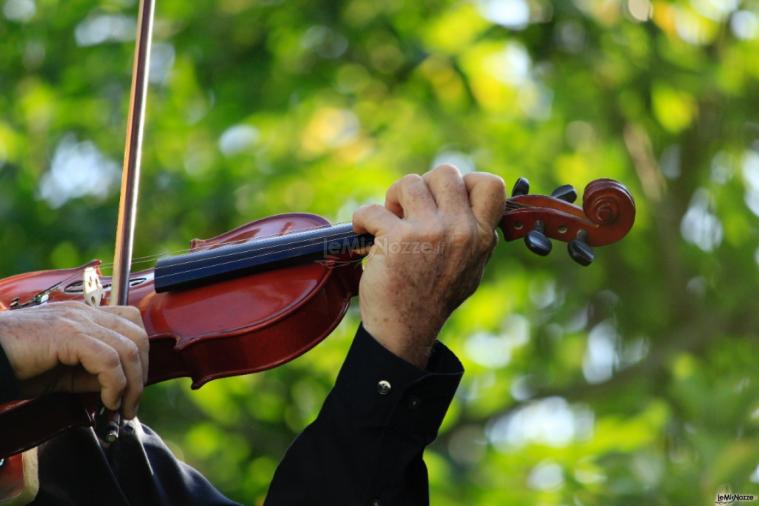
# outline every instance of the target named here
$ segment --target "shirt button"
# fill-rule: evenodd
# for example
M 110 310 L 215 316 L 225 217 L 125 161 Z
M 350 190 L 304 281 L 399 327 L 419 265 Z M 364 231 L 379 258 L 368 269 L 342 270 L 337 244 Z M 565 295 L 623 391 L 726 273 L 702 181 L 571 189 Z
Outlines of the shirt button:
M 421 401 L 418 397 L 414 396 L 411 396 L 408 401 L 408 405 L 409 409 L 414 410 L 420 405 Z
M 381 506 L 381 503 L 379 499 L 375 499 L 371 501 L 371 506 Z
M 386 380 L 380 380 L 377 384 L 377 390 L 380 395 L 386 395 L 390 393 L 391 389 L 392 388 L 390 383 Z

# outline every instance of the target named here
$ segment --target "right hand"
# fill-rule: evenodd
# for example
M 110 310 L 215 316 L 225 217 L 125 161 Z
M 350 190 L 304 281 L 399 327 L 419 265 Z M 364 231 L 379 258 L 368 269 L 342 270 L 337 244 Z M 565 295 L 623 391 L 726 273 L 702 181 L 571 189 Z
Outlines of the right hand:
M 128 419 L 134 418 L 148 373 L 148 356 L 149 344 L 138 309 L 130 306 L 105 306 L 96 308 L 77 302 L 58 302 L 35 307 L 0 312 L 0 343 L 20 384 L 22 395 L 30 398 L 50 391 L 81 392 L 99 392 L 104 406 L 112 411 L 120 411 Z

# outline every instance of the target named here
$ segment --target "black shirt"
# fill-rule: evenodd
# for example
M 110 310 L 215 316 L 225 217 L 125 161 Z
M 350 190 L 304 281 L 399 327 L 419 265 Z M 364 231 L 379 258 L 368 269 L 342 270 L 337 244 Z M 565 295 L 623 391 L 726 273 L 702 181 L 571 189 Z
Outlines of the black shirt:
M 424 505 L 429 504 L 427 473 L 422 457 L 424 449 L 435 437 L 463 373 L 461 362 L 443 345 L 437 342 L 426 370 L 420 370 L 387 350 L 360 326 L 334 386 L 316 419 L 293 443 L 276 470 L 266 501 L 266 506 L 301 505 L 389 506 Z M 104 449 L 91 429 L 73 429 L 42 445 L 39 450 L 39 472 L 40 490 L 33 505 L 229 505 L 238 504 L 225 497 L 194 469 L 176 459 L 156 433 L 135 420 L 124 424 L 118 442 Z

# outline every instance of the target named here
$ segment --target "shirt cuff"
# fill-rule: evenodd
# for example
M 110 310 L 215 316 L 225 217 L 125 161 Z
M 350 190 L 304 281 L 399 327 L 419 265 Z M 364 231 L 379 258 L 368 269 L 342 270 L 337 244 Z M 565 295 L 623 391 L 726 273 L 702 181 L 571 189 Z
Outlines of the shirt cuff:
M 0 347 L 0 403 L 21 399 L 19 385 L 9 361 L 1 345 Z
M 427 444 L 434 439 L 455 393 L 464 371 L 462 364 L 446 346 L 439 342 L 435 342 L 426 370 L 420 369 L 389 351 L 377 341 L 360 325 L 350 350 L 337 378 L 333 393 L 340 402 L 349 407 L 358 422 L 365 426 L 380 428 L 389 427 L 405 434 L 424 439 Z

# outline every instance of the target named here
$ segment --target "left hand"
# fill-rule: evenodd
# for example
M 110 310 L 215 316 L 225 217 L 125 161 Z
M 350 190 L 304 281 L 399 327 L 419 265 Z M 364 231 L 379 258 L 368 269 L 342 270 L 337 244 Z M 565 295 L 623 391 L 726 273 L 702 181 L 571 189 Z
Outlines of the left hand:
M 463 176 L 457 168 L 450 165 L 443 165 L 423 175 L 407 175 L 392 185 L 387 193 L 385 206 L 371 205 L 360 207 L 353 216 L 354 231 L 358 233 L 368 232 L 375 236 L 375 243 L 370 250 L 359 287 L 360 310 L 364 327 L 377 340 L 396 355 L 421 368 L 426 366 L 432 346 L 440 329 L 449 316 L 478 286 L 486 263 L 496 243 L 497 237 L 494 231 L 502 216 L 505 203 L 504 183 L 500 177 L 485 173 L 470 173 Z

